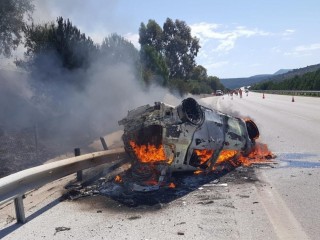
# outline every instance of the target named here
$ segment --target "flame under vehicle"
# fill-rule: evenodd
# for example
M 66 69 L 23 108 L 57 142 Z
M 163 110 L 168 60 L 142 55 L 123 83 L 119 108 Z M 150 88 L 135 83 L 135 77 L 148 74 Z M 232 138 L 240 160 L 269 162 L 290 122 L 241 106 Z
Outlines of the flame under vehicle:
M 124 126 L 124 133 L 122 137 L 126 152 L 130 155 L 132 165 L 131 169 L 133 181 L 132 188 L 133 191 L 149 191 L 156 190 L 165 184 L 172 172 L 183 171 L 211 171 L 214 167 L 221 153 L 225 151 L 231 150 L 236 153 L 245 156 L 249 154 L 255 145 L 255 141 L 259 136 L 259 131 L 255 123 L 251 120 L 247 119 L 245 120 L 227 115 L 216 110 L 205 107 L 201 105 L 193 98 L 187 98 L 181 102 L 181 104 L 175 107 L 161 102 L 155 102 L 154 106 L 146 105 L 137 108 L 128 112 L 127 116 L 118 123 Z

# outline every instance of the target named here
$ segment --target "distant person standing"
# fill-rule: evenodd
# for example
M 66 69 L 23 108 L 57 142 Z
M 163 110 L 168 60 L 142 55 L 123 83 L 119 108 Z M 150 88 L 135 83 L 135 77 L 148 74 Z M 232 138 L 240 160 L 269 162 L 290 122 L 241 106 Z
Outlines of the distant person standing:
M 239 95 L 241 99 L 242 97 L 242 91 L 243 90 L 239 89 Z
M 248 95 L 248 91 L 249 93 L 248 87 L 245 87 L 244 90 L 246 94 L 247 97 Z

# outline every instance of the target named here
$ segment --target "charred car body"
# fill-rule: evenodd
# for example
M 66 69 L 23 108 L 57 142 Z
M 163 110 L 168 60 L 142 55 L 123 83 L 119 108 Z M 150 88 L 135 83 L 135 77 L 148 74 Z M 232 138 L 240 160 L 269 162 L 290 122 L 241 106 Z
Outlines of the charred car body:
M 156 102 L 154 106 L 146 105 L 128 112 L 127 117 L 118 122 L 124 126 L 123 140 L 125 148 L 131 159 L 132 167 L 132 175 L 135 179 L 132 188 L 135 191 L 148 191 L 155 190 L 164 184 L 173 171 L 194 171 L 199 170 L 208 171 L 212 170 L 222 151 L 228 150 L 232 150 L 244 156 L 249 154 L 255 143 L 255 139 L 260 135 L 258 129 L 253 121 L 236 118 L 202 106 L 193 98 L 187 98 L 179 105 L 175 107 L 161 102 Z

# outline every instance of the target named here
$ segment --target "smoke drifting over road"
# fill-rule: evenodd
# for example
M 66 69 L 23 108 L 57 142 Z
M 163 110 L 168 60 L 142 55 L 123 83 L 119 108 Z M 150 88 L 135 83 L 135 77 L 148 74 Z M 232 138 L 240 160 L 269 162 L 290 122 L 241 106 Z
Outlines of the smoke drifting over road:
M 43 52 L 31 68 L 27 68 L 27 72 L 13 71 L 0 68 L 0 161 L 1 165 L 0 176 L 20 170 L 24 168 L 36 165 L 59 154 L 72 151 L 76 147 L 86 147 L 92 141 L 104 135 L 120 129 L 117 122 L 126 115 L 127 111 L 139 106 L 147 104 L 152 104 L 156 101 L 164 101 L 176 106 L 181 100 L 173 96 L 168 90 L 156 85 L 146 86 L 137 72 L 137 65 L 132 61 L 116 61 L 109 56 L 95 55 L 85 67 L 75 68 L 71 70 L 64 67 L 61 58 L 52 52 Z M 50 7 L 48 2 L 34 1 L 37 11 Z M 34 21 L 44 23 L 53 19 L 34 19 Z
M 165 96 L 169 94 L 167 90 L 157 86 L 151 86 L 147 90 L 135 76 L 133 67 L 124 63 L 112 64 L 99 61 L 94 61 L 88 70 L 65 71 L 52 62 L 55 58 L 49 55 L 47 57 L 51 64 L 42 64 L 40 73 L 34 72 L 31 75 L 14 72 L 10 72 L 10 78 L 7 73 L 5 79 L 1 82 L 1 113 L 0 126 L 14 128 L 28 127 L 36 124 L 44 135 L 46 139 L 54 139 L 60 142 L 69 139 L 73 139 L 77 141 L 86 137 L 97 137 L 112 131 L 119 129 L 117 121 L 126 115 L 127 111 L 133 108 L 156 101 L 163 101 Z M 78 81 L 84 82 L 84 87 L 80 89 L 69 84 Z M 44 96 L 41 95 L 42 87 Z M 49 92 L 48 96 L 45 94 Z
M 10 128 L 14 126 L 20 128 L 32 124 L 33 120 L 32 119 L 34 114 L 36 110 L 30 102 L 32 96 L 32 92 L 28 86 L 27 79 L 27 74 L 18 72 L 0 69 L 0 128 Z
M 128 110 L 146 104 L 152 104 L 156 101 L 164 101 L 176 105 L 181 101 L 166 90 L 156 85 L 146 88 L 136 76 L 135 68 L 125 63 L 112 63 L 98 59 L 93 60 L 90 68 L 72 71 L 67 71 L 61 67 L 58 59 L 49 54 L 42 61 L 41 72 L 24 73 L 13 71 L 0 70 L 0 164 L 0 177 L 4 176 L 17 171 L 40 164 L 47 160 L 64 153 L 71 152 L 74 148 L 79 147 L 83 150 L 94 140 L 109 133 L 119 130 L 118 121 L 126 116 Z M 81 89 L 71 84 L 79 81 L 84 83 Z

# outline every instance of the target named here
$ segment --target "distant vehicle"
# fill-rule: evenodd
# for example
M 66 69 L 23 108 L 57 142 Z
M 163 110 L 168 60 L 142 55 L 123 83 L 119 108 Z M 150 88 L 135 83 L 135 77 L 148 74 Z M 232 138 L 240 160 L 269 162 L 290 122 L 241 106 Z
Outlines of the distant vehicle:
M 249 92 L 249 90 L 251 86 L 246 86 L 245 88 L 244 86 L 244 91 L 245 93 Z
M 223 93 L 222 90 L 216 90 L 216 96 L 220 96 L 224 94 Z

